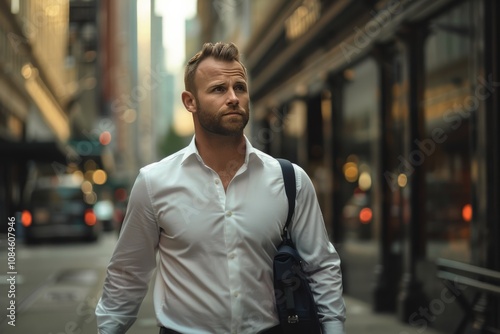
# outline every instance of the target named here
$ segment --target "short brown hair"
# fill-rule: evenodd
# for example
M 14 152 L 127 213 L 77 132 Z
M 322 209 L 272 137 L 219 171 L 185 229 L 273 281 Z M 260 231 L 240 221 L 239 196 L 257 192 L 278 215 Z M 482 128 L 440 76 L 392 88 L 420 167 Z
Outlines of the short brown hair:
M 225 61 L 229 62 L 236 61 L 240 63 L 246 75 L 247 72 L 245 66 L 241 63 L 239 51 L 238 47 L 233 43 L 218 42 L 214 44 L 210 43 L 205 43 L 200 51 L 189 60 L 186 66 L 184 77 L 185 89 L 191 92 L 195 92 L 195 74 L 200 62 L 205 59 L 211 57 L 215 58 L 217 60 Z

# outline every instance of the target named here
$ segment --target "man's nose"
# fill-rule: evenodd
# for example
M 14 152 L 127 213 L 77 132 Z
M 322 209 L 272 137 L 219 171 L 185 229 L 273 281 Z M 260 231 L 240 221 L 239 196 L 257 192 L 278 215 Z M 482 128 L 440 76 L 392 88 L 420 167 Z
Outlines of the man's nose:
M 239 99 L 234 90 L 235 89 L 230 88 L 228 91 L 228 99 L 227 103 L 231 105 L 238 105 L 239 103 Z

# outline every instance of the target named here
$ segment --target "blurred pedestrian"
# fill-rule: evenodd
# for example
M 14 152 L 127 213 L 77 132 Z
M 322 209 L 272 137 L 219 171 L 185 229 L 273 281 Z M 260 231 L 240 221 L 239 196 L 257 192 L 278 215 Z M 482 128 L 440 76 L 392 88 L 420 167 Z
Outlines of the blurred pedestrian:
M 249 119 L 250 103 L 247 71 L 240 61 L 238 48 L 232 43 L 207 43 L 187 64 L 185 72 L 185 91 L 181 94 L 184 105 L 193 118 L 195 134 L 190 144 L 180 151 L 141 169 L 132 190 L 122 230 L 108 268 L 102 295 L 96 310 L 99 332 L 103 334 L 125 333 L 134 322 L 153 273 L 157 269 L 154 288 L 154 306 L 161 333 L 249 333 L 280 333 L 274 299 L 272 263 L 286 218 L 288 208 L 280 165 L 276 159 L 254 148 L 243 132 Z M 297 183 L 296 208 L 292 224 L 291 235 L 305 264 L 322 318 L 323 333 L 331 334 L 344 333 L 345 308 L 343 299 L 339 256 L 328 238 L 312 182 L 302 168 L 294 164 Z

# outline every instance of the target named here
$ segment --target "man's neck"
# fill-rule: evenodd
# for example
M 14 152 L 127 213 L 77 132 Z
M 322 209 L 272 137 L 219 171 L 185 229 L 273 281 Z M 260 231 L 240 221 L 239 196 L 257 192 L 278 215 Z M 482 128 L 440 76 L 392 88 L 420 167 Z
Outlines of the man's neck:
M 217 136 L 205 137 L 201 138 L 195 137 L 197 149 L 205 164 L 217 172 L 226 187 L 239 169 L 244 163 L 246 151 L 246 144 L 245 137 L 242 135 L 237 137 Z

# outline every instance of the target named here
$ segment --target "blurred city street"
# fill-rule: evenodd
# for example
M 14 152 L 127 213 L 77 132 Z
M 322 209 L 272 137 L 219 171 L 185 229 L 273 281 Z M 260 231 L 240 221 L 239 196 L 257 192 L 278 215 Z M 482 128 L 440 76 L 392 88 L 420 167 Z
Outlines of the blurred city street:
M 39 334 L 96 334 L 96 326 L 94 309 L 100 294 L 105 271 L 116 240 L 116 233 L 111 232 L 102 235 L 96 243 L 79 242 L 75 243 L 61 242 L 55 244 L 49 243 L 27 246 L 20 242 L 17 247 L 16 304 L 17 305 L 15 327 L 8 325 L 9 318 L 0 319 L 0 333 L 9 334 L 24 334 L 28 333 Z M 393 314 L 374 314 L 369 304 L 346 295 L 345 299 L 348 311 L 348 319 L 346 329 L 348 334 L 406 334 L 421 333 L 434 334 L 439 332 L 426 328 L 410 326 L 397 320 Z M 152 302 L 152 289 L 150 289 L 141 307 L 137 321 L 127 333 L 131 334 L 158 334 Z M 0 288 L 2 297 L 7 295 L 6 277 L 1 277 Z M 1 239 L 0 250 L 2 264 L 6 261 L 5 240 Z M 7 298 L 1 298 L 0 309 L 6 310 L 7 306 Z

